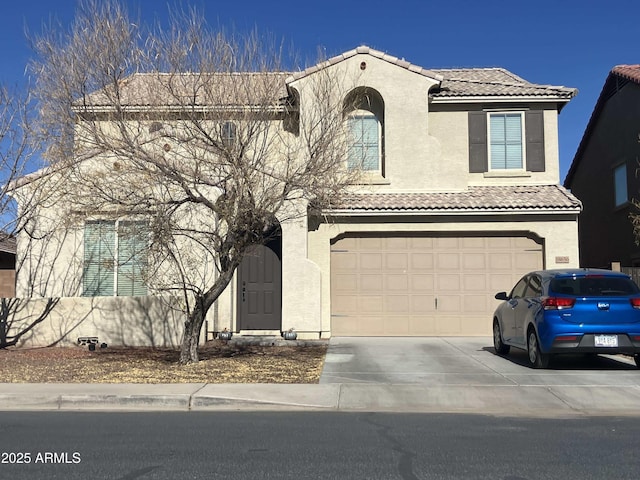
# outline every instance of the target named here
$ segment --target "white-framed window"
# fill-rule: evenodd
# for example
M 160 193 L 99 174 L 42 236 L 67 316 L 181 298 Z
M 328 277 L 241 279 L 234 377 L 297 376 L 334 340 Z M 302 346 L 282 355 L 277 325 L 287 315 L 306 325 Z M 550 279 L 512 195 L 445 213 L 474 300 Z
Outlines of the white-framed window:
M 488 113 L 489 145 L 489 162 L 490 170 L 522 170 L 524 167 L 524 151 L 523 112 L 493 112 Z
M 109 220 L 94 220 L 85 222 L 84 231 L 83 296 L 140 296 L 147 295 L 147 288 L 143 276 L 146 263 L 148 242 L 147 223 L 142 221 L 122 220 L 115 221 Z
M 374 113 L 364 110 L 356 110 L 348 115 L 347 120 L 349 136 L 348 165 L 348 169 L 362 168 L 362 170 L 372 172 L 380 171 L 381 167 L 381 132 L 380 123 Z
M 628 201 L 627 182 L 627 173 L 626 162 L 614 168 L 613 176 L 614 178 L 614 205 L 617 207 L 622 205 Z

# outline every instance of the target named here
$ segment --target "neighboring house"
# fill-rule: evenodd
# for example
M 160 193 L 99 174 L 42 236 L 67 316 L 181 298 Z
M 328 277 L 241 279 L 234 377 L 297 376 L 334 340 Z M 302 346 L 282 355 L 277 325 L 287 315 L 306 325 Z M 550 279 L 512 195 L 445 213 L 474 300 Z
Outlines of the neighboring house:
M 352 149 L 363 159 L 367 185 L 352 191 L 340 204 L 297 220 L 282 222 L 280 237 L 248 255 L 208 318 L 210 331 L 226 328 L 240 334 L 276 334 L 295 327 L 299 338 L 325 338 L 335 335 L 486 335 L 491 333 L 491 314 L 497 303 L 493 294 L 510 288 L 522 274 L 534 269 L 578 266 L 578 219 L 581 203 L 559 183 L 558 114 L 577 92 L 571 88 L 532 84 L 501 68 L 425 69 L 368 47 L 358 47 L 316 67 L 283 76 L 283 91 L 298 98 L 303 112 L 306 84 L 321 68 L 342 69 L 341 78 L 359 78 L 355 89 L 366 88 L 368 101 L 345 113 L 351 129 L 360 133 Z M 85 280 L 76 297 L 60 303 L 68 314 L 88 302 L 109 302 L 111 312 L 146 298 L 145 308 L 152 304 L 142 285 L 130 281 L 126 298 L 110 284 L 110 291 L 96 291 L 86 272 L 100 275 L 99 265 L 84 264 Z M 143 309 L 131 310 L 128 316 L 90 318 L 74 332 L 99 336 L 109 343 L 145 341 L 145 335 L 126 336 L 121 332 L 134 325 L 148 325 L 154 321 L 137 321 L 137 316 L 154 317 Z M 89 222 L 78 233 L 77 243 L 84 241 L 85 252 L 102 248 L 91 239 L 91 232 L 107 228 L 114 243 L 124 225 Z M 109 295 L 98 301 L 93 295 Z
M 0 298 L 11 298 L 15 296 L 16 264 L 16 239 L 12 236 L 8 236 L 5 234 L 0 237 Z
M 629 214 L 637 211 L 631 202 L 640 198 L 640 180 L 638 176 L 640 149 L 640 65 L 619 65 L 612 69 L 605 82 L 572 163 L 564 184 L 583 203 L 583 211 L 579 219 L 580 265 L 584 267 L 595 267 L 610 268 L 617 263 L 624 267 L 640 266 L 640 246 L 637 246 Z

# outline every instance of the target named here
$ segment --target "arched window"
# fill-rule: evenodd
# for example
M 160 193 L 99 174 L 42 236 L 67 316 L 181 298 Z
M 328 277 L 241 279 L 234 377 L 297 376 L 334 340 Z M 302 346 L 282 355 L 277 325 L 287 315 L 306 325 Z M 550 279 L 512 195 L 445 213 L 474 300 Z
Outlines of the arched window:
M 384 104 L 381 96 L 377 91 L 363 87 L 353 90 L 345 99 L 345 119 L 347 123 L 348 137 L 348 154 L 347 165 L 349 169 L 361 168 L 364 172 L 377 172 L 384 176 Z

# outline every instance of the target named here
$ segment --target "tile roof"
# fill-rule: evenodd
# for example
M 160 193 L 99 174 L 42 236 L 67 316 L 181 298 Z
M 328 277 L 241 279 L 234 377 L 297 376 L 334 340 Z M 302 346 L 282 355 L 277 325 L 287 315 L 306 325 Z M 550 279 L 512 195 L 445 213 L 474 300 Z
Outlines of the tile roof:
M 576 89 L 559 86 L 533 84 L 502 68 L 470 68 L 468 69 L 438 69 L 432 70 L 443 77 L 439 90 L 431 92 L 431 97 L 435 99 L 446 97 L 492 96 L 496 97 L 513 96 L 554 97 L 569 100 L 578 93 Z
M 569 100 L 578 93 L 576 89 L 559 86 L 533 84 L 502 68 L 468 68 L 446 69 L 426 69 L 399 58 L 371 48 L 367 46 L 361 46 L 299 72 L 294 73 L 287 79 L 287 83 L 294 81 L 359 54 L 366 54 L 383 60 L 411 71 L 434 79 L 441 82 L 440 88 L 431 93 L 432 98 L 481 96 L 535 96 L 556 97 Z
M 340 203 L 332 206 L 327 213 L 338 213 L 342 211 L 350 213 L 364 213 L 423 212 L 428 213 L 467 212 L 471 213 L 480 211 L 505 212 L 526 210 L 534 212 L 538 210 L 575 211 L 581 208 L 580 201 L 560 185 L 521 185 L 519 186 L 476 186 L 460 192 L 404 193 L 366 193 L 350 194 L 342 197 Z
M 577 93 L 577 89 L 531 83 L 502 68 L 476 68 L 426 69 L 405 60 L 365 46 L 361 46 L 298 72 L 247 72 L 202 74 L 198 73 L 171 74 L 165 73 L 138 73 L 122 80 L 120 93 L 122 105 L 139 106 L 179 106 L 187 97 L 190 105 L 211 106 L 230 106 L 263 105 L 268 102 L 278 105 L 289 96 L 288 84 L 306 76 L 357 55 L 369 55 L 440 82 L 438 86 L 431 90 L 430 96 L 434 101 L 467 97 L 544 97 L 568 101 Z M 104 92 L 96 92 L 84 99 L 88 105 L 95 107 L 110 107 L 112 103 Z
M 122 105 L 136 106 L 140 107 L 161 105 L 167 107 L 185 105 L 208 106 L 240 106 L 273 104 L 275 106 L 282 104 L 281 100 L 289 96 L 285 80 L 290 74 L 286 72 L 247 72 L 243 73 L 215 73 L 205 74 L 189 73 L 179 74 L 157 73 L 136 73 L 122 80 L 120 86 L 120 101 Z M 113 105 L 107 93 L 102 90 L 89 95 L 84 101 L 89 105 L 95 107 L 108 107 Z
M 636 64 L 637 65 L 619 65 L 614 67 L 610 72 L 621 77 L 625 78 L 634 82 L 640 84 L 640 65 Z
M 16 252 L 16 238 L 3 232 L 0 235 L 0 252 L 15 254 Z
M 356 48 L 333 57 L 325 61 L 301 71 L 293 73 L 287 80 L 287 83 L 297 80 L 306 76 L 352 57 L 359 54 L 366 54 L 383 60 L 411 71 L 416 73 L 422 75 L 438 80 L 442 79 L 437 72 L 413 64 L 405 60 L 368 47 L 363 45 Z

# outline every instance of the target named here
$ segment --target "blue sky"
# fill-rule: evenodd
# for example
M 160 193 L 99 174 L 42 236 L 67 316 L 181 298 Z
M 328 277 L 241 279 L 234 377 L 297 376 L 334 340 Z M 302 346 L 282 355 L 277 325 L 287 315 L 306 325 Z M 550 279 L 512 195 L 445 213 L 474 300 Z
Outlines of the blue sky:
M 143 20 L 165 17 L 168 6 L 184 3 L 200 7 L 212 25 L 234 26 L 238 31 L 257 27 L 260 32 L 268 32 L 290 44 L 305 58 L 314 59 L 320 46 L 330 57 L 364 44 L 426 68 L 477 67 L 503 67 L 531 82 L 576 87 L 580 93 L 564 109 L 560 116 L 560 147 L 561 177 L 563 181 L 607 75 L 614 65 L 639 63 L 640 3 L 636 0 L 619 0 L 612 4 L 591 0 L 538 0 L 534 2 L 518 0 L 326 0 L 319 2 L 252 0 L 227 1 L 211 0 L 174 1 L 148 0 L 126 0 L 134 16 L 141 12 Z M 3 4 L 0 16 L 0 81 L 14 84 L 24 82 L 25 64 L 31 54 L 24 34 L 25 28 L 37 33 L 52 16 L 67 24 L 73 17 L 76 0 L 21 0 Z

